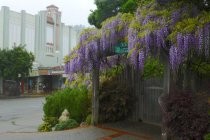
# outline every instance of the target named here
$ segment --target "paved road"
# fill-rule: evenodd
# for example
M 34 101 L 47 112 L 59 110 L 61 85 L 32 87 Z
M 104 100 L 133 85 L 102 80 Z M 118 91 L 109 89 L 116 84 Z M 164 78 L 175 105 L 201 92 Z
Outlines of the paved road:
M 38 133 L 37 130 L 39 124 L 41 124 L 42 120 L 43 113 L 42 109 L 44 98 L 19 98 L 15 99 L 6 99 L 0 100 L 0 140 L 107 140 L 111 139 L 116 140 L 153 140 L 152 135 L 145 132 L 144 129 L 149 128 L 151 129 L 149 125 L 139 124 L 139 127 L 134 128 L 139 131 L 132 131 L 122 128 L 126 131 L 122 131 L 117 129 L 102 127 L 92 127 L 92 126 L 84 128 L 78 128 L 71 130 L 65 131 L 55 132 Z M 126 124 L 122 127 L 129 128 Z M 155 140 L 158 140 L 156 134 L 155 136 Z M 143 125 L 142 130 L 138 129 Z
M 11 132 L 36 132 L 39 124 L 41 124 L 42 120 L 43 113 L 42 109 L 44 100 L 43 96 L 38 98 L 26 98 L 8 99 L 4 99 L 0 100 L 0 133 Z

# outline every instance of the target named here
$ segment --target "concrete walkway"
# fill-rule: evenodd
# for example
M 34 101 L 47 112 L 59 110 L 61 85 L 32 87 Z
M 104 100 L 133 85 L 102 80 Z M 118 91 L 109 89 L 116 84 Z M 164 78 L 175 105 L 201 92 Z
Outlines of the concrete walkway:
M 101 129 L 94 127 L 88 127 L 86 128 L 77 128 L 72 130 L 62 131 L 51 132 L 39 133 L 8 133 L 0 134 L 0 139 L 3 140 L 98 140 L 101 138 L 105 136 L 110 135 L 114 133 L 113 131 L 109 131 Z
M 149 140 L 161 140 L 161 127 L 156 125 L 153 125 L 141 122 L 136 122 L 124 121 L 122 122 L 118 122 L 105 124 L 98 126 L 101 128 L 108 130 L 112 130 L 118 133 L 118 135 L 115 139 L 115 136 L 111 137 L 114 139 L 125 140 L 129 140 L 127 139 L 131 137 L 133 138 Z
M 157 131 L 153 131 L 154 129 L 156 127 L 152 127 L 149 125 L 144 124 L 145 129 L 148 129 L 149 127 L 153 128 L 153 129 L 150 133 L 146 133 L 141 130 L 143 129 L 137 130 L 135 131 L 137 132 L 131 132 L 131 130 L 128 131 L 124 129 L 126 128 L 120 129 L 112 127 L 106 127 L 109 125 L 103 126 L 99 126 L 95 127 L 91 126 L 83 128 L 78 128 L 70 130 L 63 131 L 59 131 L 40 133 L 1 133 L 0 135 L 0 139 L 3 140 L 159 140 L 159 134 L 156 135 Z M 136 127 L 132 128 L 136 130 Z M 117 124 L 115 127 L 120 125 Z

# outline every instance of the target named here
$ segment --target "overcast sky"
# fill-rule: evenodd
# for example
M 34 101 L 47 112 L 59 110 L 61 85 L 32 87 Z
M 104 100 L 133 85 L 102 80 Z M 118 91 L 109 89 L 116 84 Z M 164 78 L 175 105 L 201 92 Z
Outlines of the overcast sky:
M 22 10 L 24 10 L 28 13 L 32 14 L 36 14 L 41 10 L 45 10 L 47 6 L 53 4 L 59 8 L 59 12 L 60 10 L 62 13 L 62 22 L 68 25 L 79 25 L 81 24 L 86 26 L 90 26 L 87 19 L 89 14 L 91 13 L 90 10 L 94 10 L 96 7 L 94 3 L 94 0 L 0 0 L 0 7 L 3 6 L 9 6 L 11 10 L 19 12 Z

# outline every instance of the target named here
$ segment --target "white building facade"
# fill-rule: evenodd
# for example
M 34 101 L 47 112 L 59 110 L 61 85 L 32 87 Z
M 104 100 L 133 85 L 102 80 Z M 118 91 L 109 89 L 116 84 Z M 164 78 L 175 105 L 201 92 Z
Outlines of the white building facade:
M 18 46 L 20 44 L 25 45 L 26 50 L 32 52 L 35 57 L 34 69 L 31 75 L 31 79 L 29 78 L 26 86 L 25 87 L 29 89 L 33 86 L 37 91 L 41 91 L 41 85 L 45 84 L 49 84 L 49 90 L 53 90 L 54 88 L 59 87 L 60 82 L 57 82 L 61 76 L 62 72 L 62 68 L 63 60 L 64 56 L 69 54 L 71 48 L 75 47 L 78 41 L 80 32 L 85 26 L 68 26 L 61 22 L 61 13 L 57 7 L 53 5 L 49 5 L 46 10 L 40 11 L 36 15 L 32 15 L 23 10 L 19 13 L 11 10 L 9 7 L 3 6 L 1 7 L 0 16 L 0 49 L 10 49 L 14 46 Z

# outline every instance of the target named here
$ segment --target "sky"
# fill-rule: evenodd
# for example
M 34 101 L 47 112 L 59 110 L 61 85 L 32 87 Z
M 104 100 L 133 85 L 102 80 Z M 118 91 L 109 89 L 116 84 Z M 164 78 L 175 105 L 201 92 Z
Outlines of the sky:
M 58 10 L 62 12 L 62 17 L 61 21 L 67 25 L 81 25 L 90 26 L 88 22 L 88 15 L 92 12 L 89 10 L 93 10 L 97 8 L 96 7 L 94 3 L 94 0 L 0 0 L 0 7 L 3 6 L 7 6 L 13 11 L 20 12 L 21 10 L 25 10 L 26 12 L 34 15 L 38 13 L 38 11 L 42 10 L 46 10 L 46 7 L 52 4 L 58 7 L 60 9 Z

